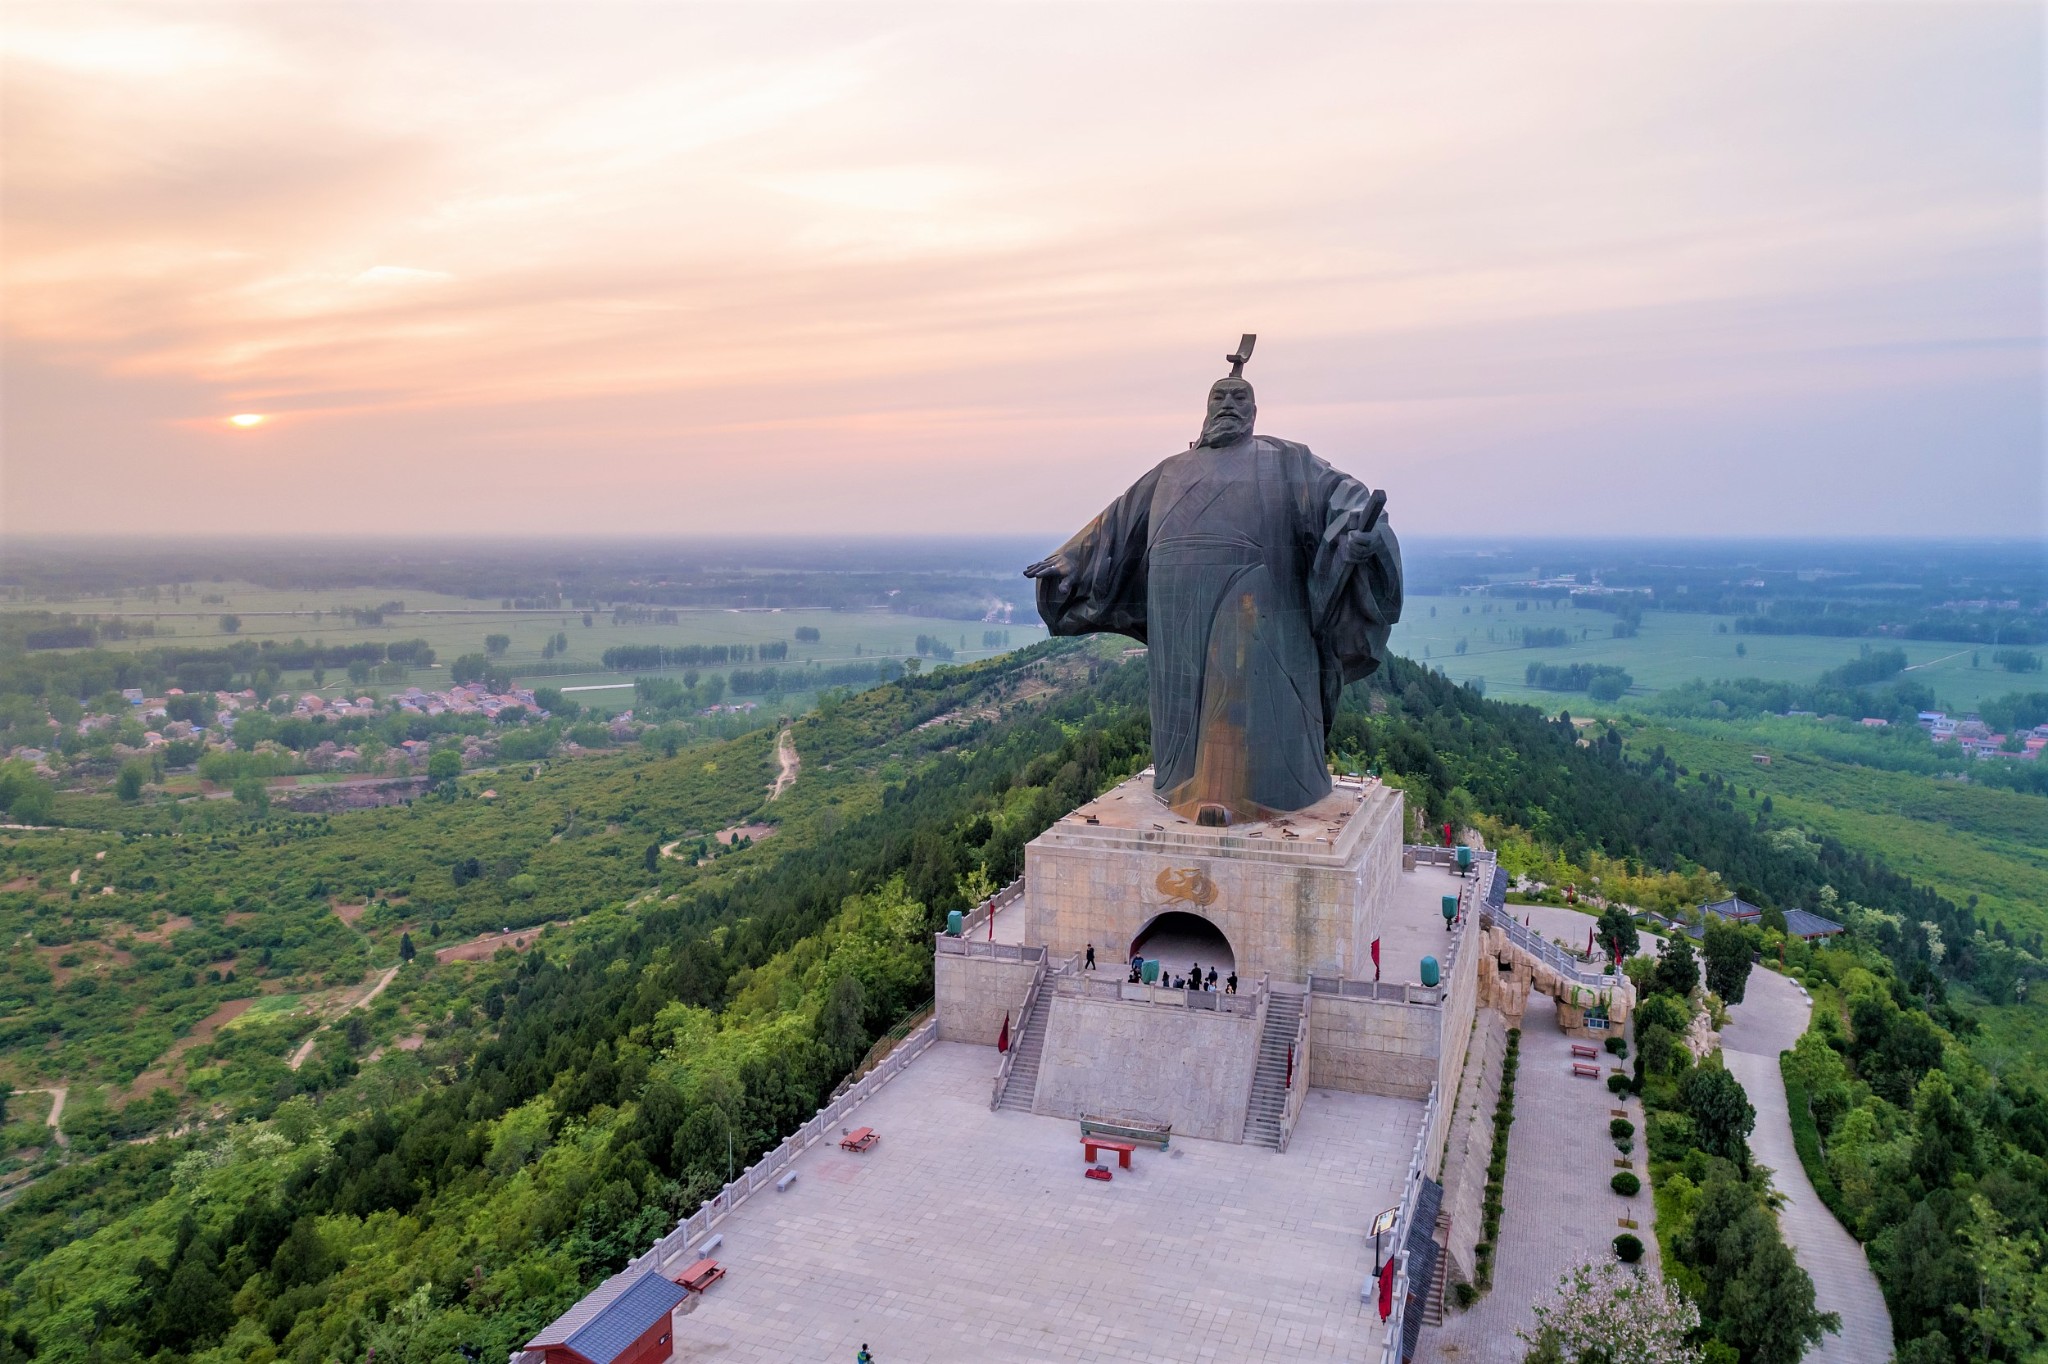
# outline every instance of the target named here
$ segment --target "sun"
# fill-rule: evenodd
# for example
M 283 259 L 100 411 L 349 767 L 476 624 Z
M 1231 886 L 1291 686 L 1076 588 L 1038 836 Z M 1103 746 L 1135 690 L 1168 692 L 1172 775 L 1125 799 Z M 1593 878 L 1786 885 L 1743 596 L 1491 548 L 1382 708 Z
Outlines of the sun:
M 238 428 L 251 428 L 259 425 L 266 421 L 266 415 L 254 413 L 243 413 L 230 416 L 227 420 L 229 424 Z

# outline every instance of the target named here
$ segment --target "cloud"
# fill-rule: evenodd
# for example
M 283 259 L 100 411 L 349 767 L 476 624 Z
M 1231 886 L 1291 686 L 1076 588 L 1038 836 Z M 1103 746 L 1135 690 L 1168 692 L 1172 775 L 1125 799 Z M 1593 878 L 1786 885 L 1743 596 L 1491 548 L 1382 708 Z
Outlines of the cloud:
M 1722 441 L 1804 487 L 1860 479 L 1875 441 L 1894 470 L 1920 455 L 2024 495 L 1926 504 L 1902 489 L 1804 506 L 1809 528 L 2024 532 L 2040 528 L 2041 14 L 2024 8 L 1342 7 L 1006 9 L 602 6 L 308 5 L 191 8 L 22 7 L 1 37 L 7 460 L 0 528 L 232 530 L 307 514 L 293 461 L 337 460 L 405 496 L 322 501 L 321 518 L 382 529 L 433 528 L 452 498 L 508 529 L 970 529 L 1067 525 L 1186 438 L 1203 387 L 1240 331 L 1262 333 L 1254 374 L 1271 428 L 1387 478 L 1404 523 L 1515 528 L 1538 505 L 1560 528 L 1728 528 L 1756 499 L 1734 483 L 1667 495 Z M 79 461 L 127 484 L 221 442 L 224 484 L 113 504 L 65 473 Z M 219 417 L 240 409 L 298 413 L 253 441 L 221 435 Z M 1486 469 L 1488 498 L 1464 506 L 1443 490 L 1463 460 Z M 648 496 L 562 498 L 564 480 Z

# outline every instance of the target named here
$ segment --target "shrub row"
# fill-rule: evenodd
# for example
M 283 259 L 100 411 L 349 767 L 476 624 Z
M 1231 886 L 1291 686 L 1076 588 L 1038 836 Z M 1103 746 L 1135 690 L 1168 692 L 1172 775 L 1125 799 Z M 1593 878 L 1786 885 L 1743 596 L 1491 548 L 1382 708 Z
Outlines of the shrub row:
M 1492 1282 L 1493 1252 L 1499 1236 L 1509 1131 L 1513 1118 L 1514 1089 L 1519 1060 L 1520 1028 L 1511 1028 L 1508 1033 L 1493 1127 L 1493 1140 L 1484 1193 L 1482 1237 L 1475 1248 L 1475 1275 L 1479 1291 L 1490 1287 Z

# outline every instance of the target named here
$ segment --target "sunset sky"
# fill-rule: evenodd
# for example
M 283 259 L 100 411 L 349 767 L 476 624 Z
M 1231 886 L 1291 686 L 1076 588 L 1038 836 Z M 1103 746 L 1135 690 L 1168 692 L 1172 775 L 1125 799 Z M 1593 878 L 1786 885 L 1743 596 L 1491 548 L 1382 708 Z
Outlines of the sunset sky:
M 1241 332 L 1256 331 L 1260 424 L 1387 490 L 1394 525 L 1412 532 L 2036 535 L 2043 533 L 2043 9 L 2031 4 L 854 5 L 492 4 L 10 4 L 0 14 L 5 359 L 0 533 L 1063 533 L 1196 433 L 1204 392 Z

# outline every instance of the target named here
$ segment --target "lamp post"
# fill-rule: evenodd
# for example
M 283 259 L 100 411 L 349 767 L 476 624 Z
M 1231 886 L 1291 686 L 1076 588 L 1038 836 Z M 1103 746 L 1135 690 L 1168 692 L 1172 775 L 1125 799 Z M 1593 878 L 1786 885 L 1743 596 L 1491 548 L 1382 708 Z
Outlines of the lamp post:
M 1381 1247 L 1381 1238 L 1387 1232 L 1393 1229 L 1398 1219 L 1399 1205 L 1379 1213 L 1372 1224 L 1371 1230 L 1375 1243 L 1375 1262 L 1374 1277 L 1378 1277 L 1382 1270 Z

